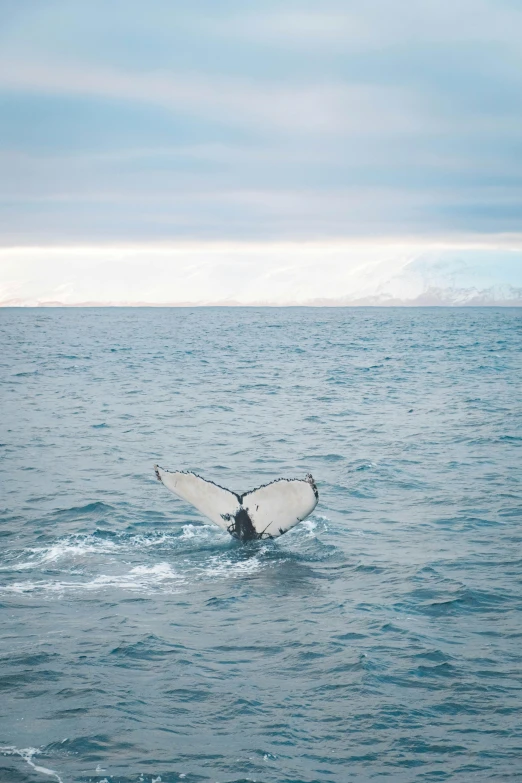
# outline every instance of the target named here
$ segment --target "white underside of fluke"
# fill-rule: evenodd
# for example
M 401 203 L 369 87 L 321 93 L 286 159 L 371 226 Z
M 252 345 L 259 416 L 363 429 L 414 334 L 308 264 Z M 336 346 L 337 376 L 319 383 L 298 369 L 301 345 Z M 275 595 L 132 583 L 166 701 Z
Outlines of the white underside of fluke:
M 318 492 L 312 477 L 308 476 L 305 480 L 280 479 L 241 495 L 225 489 L 190 472 L 169 472 L 155 465 L 156 476 L 169 490 L 195 507 L 198 511 L 217 525 L 241 540 L 248 540 L 264 538 L 273 538 L 281 535 L 308 516 L 316 507 L 318 500 Z

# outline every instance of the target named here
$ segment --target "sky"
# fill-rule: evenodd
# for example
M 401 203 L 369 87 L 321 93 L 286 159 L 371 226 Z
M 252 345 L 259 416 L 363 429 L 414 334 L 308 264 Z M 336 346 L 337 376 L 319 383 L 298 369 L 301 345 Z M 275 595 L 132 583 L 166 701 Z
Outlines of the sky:
M 423 253 L 465 251 L 473 287 L 473 254 L 494 252 L 522 250 L 522 7 L 520 0 L 323 0 L 319 3 L 289 0 L 193 0 L 189 3 L 169 0 L 0 0 L 0 302 L 133 300 L 144 287 L 152 253 L 170 281 L 165 290 L 147 294 L 168 301 L 222 301 L 237 295 L 237 280 L 255 266 L 246 301 L 287 301 L 298 286 L 300 301 L 321 297 L 358 295 L 363 289 L 356 270 L 385 264 L 378 285 Z M 186 276 L 195 255 L 201 255 L 217 284 L 209 291 L 208 274 L 200 274 L 201 284 L 177 286 L 175 281 Z M 502 272 L 493 283 L 522 286 L 522 267 L 519 276 Z M 274 271 L 291 268 L 294 282 L 284 288 Z M 305 268 L 312 283 L 307 287 L 302 278 Z M 45 284 L 44 263 L 53 285 Z

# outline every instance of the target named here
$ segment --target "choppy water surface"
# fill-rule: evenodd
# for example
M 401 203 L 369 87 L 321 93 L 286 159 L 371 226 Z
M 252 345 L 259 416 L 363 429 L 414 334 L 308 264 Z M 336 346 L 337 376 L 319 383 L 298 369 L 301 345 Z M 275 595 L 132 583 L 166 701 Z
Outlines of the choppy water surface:
M 303 783 L 352 780 L 437 781 L 522 780 L 522 578 L 521 511 L 522 313 L 516 310 L 228 309 L 92 310 L 0 310 L 2 395 L 0 600 L 1 780 L 16 783 L 92 781 L 115 783 L 226 782 Z M 308 520 L 277 541 L 241 545 L 205 521 L 154 480 L 153 462 L 171 469 L 189 469 L 242 492 L 279 476 L 300 477 L 312 470 L 320 491 L 320 505 Z

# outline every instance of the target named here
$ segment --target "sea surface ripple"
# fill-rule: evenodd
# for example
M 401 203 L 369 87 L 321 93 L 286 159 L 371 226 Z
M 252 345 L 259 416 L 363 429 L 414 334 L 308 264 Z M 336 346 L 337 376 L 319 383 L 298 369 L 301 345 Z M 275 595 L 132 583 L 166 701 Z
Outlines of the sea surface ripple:
M 522 311 L 514 309 L 308 309 L 189 308 L 185 309 L 0 309 L 1 428 L 0 443 L 0 780 L 10 783 L 144 783 L 203 782 L 314 783 L 380 780 L 410 782 L 522 781 L 522 449 Z M 314 515 L 278 540 L 240 545 L 164 489 L 154 478 L 155 461 L 167 468 L 190 470 L 242 492 L 281 476 L 300 477 L 313 472 L 321 498 Z

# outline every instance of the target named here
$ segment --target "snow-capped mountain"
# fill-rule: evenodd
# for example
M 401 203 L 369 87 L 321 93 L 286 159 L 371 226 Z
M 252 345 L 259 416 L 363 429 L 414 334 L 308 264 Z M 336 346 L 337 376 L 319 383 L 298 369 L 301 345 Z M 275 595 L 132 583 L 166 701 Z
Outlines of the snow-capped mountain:
M 355 291 L 329 302 L 331 304 L 346 304 L 393 306 L 438 306 L 522 306 L 522 251 L 464 249 L 431 251 L 405 262 L 402 268 L 374 286 L 374 290 Z M 329 303 L 323 300 L 322 304 Z
M 368 305 L 395 306 L 436 305 L 446 306 L 483 305 L 522 306 L 522 249 L 461 247 L 428 249 L 410 244 L 337 243 L 237 244 L 233 245 L 114 248 L 29 248 L 0 251 L 0 306 L 157 305 Z

